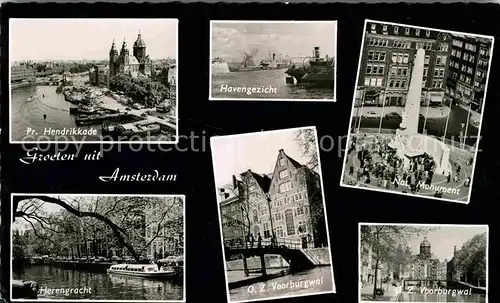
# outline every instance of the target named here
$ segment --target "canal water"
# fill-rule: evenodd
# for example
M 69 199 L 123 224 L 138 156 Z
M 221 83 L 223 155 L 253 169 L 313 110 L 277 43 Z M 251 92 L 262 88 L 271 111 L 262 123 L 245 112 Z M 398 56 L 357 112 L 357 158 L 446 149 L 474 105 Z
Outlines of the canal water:
M 405 292 L 400 294 L 396 302 L 458 302 L 483 303 L 487 301 L 485 295 L 474 294 L 468 295 L 458 295 L 452 296 L 454 295 L 440 294 L 429 294 L 413 293 L 409 294 Z
M 287 75 L 285 73 L 286 69 L 276 69 L 274 70 L 264 70 L 250 71 L 232 72 L 212 75 L 212 97 L 217 98 L 247 99 L 251 98 L 274 99 L 319 99 L 334 100 L 334 90 L 330 88 L 307 88 L 300 86 L 286 84 L 286 80 Z M 230 87 L 269 87 L 276 88 L 276 93 L 256 93 L 251 95 L 235 92 L 221 92 L 221 85 L 226 85 Z
M 332 278 L 332 269 L 330 265 L 326 267 L 318 267 L 305 271 L 269 280 L 265 282 L 261 282 L 250 285 L 237 288 L 230 290 L 231 301 L 256 300 L 254 299 L 270 298 L 289 297 L 308 294 L 310 295 L 334 290 L 334 286 Z M 301 282 L 302 280 L 302 286 L 290 288 L 286 286 L 292 284 L 296 285 Z M 310 281 L 311 285 L 305 286 Z
M 427 134 L 439 137 L 443 136 L 446 130 L 446 138 L 457 142 L 456 147 L 459 143 L 465 135 L 466 126 L 468 123 L 467 132 L 466 144 L 470 146 L 474 145 L 477 142 L 478 128 L 468 121 L 468 111 L 458 106 L 452 106 L 451 112 L 448 121 L 448 127 L 446 128 L 447 118 L 428 118 L 425 124 Z M 360 126 L 362 128 L 369 128 L 378 129 L 379 127 L 381 118 L 377 117 L 371 118 L 362 118 Z M 382 129 L 398 129 L 402 119 L 382 119 Z M 422 133 L 425 119 L 419 118 L 419 132 Z M 357 117 L 353 117 L 352 124 L 353 128 L 357 127 L 359 121 Z M 462 123 L 464 124 L 462 129 Z M 353 109 L 356 111 L 357 108 Z
M 28 86 L 12 90 L 11 97 L 11 124 L 12 140 L 17 141 L 34 141 L 38 139 L 41 141 L 52 141 L 56 140 L 56 136 L 44 135 L 44 131 L 50 128 L 57 130 L 76 127 L 74 116 L 70 115 L 69 109 L 71 104 L 65 100 L 63 94 L 56 93 L 57 86 Z M 91 126 L 79 126 L 78 128 L 86 129 L 93 128 L 98 130 L 98 136 L 74 136 L 66 141 L 78 140 L 95 141 L 100 140 L 101 127 Z M 27 136 L 28 127 L 34 129 L 38 134 L 37 138 Z M 30 101 L 27 100 L 32 96 L 37 96 L 37 99 Z M 46 119 L 43 118 L 46 114 Z
M 90 293 L 80 294 L 70 294 L 67 296 L 59 294 L 42 294 L 39 292 L 38 299 L 71 299 L 110 300 L 183 300 L 183 287 L 182 283 L 160 280 L 153 280 L 137 277 L 132 277 L 117 275 L 112 275 L 105 273 L 98 273 L 64 269 L 47 266 L 31 266 L 13 272 L 13 279 L 22 280 L 29 280 L 37 282 L 40 288 L 55 289 L 72 289 L 81 288 L 90 289 Z

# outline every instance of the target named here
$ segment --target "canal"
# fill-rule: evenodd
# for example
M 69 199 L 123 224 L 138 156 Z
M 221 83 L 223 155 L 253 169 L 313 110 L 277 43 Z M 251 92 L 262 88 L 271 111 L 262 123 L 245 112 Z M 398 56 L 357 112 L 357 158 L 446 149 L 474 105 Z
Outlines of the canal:
M 232 72 L 212 75 L 212 97 L 219 98 L 247 99 L 251 98 L 274 99 L 323 99 L 334 100 L 334 90 L 330 88 L 307 88 L 300 86 L 286 84 L 286 80 L 287 75 L 285 73 L 286 69 L 276 69 L 274 70 L 262 70 L 252 71 Z M 221 92 L 221 86 L 223 85 L 234 87 L 272 87 L 277 89 L 275 93 L 262 93 L 251 95 L 235 92 Z
M 458 302 L 467 302 L 482 303 L 486 302 L 486 296 L 478 294 L 464 295 L 463 294 L 454 296 L 450 294 L 422 294 L 418 291 L 410 294 L 406 292 L 400 294 L 398 298 L 397 297 L 397 302 Z
M 423 132 L 424 120 L 427 134 L 439 137 L 443 136 L 446 130 L 446 138 L 457 142 L 456 147 L 458 145 L 465 132 L 467 125 L 467 133 L 466 144 L 472 146 L 477 142 L 478 128 L 468 121 L 468 111 L 459 106 L 452 106 L 449 118 L 428 118 L 426 121 L 420 116 L 418 129 L 421 134 Z M 380 117 L 374 117 L 372 118 L 362 118 L 360 128 L 369 128 L 378 129 L 380 124 Z M 382 129 L 398 129 L 401 122 L 401 119 L 382 119 Z M 353 128 L 358 125 L 358 118 L 353 116 L 352 124 Z M 448 128 L 445 127 L 448 119 Z M 357 108 L 353 109 L 356 111 Z
M 13 273 L 13 279 L 20 280 L 27 280 L 36 281 L 41 289 L 45 287 L 48 289 L 72 289 L 83 288 L 90 289 L 90 293 L 78 294 L 70 294 L 67 296 L 60 294 L 48 294 L 39 292 L 38 299 L 69 299 L 112 300 L 183 300 L 183 287 L 182 282 L 176 282 L 161 280 L 151 280 L 143 278 L 117 275 L 111 275 L 106 273 L 84 272 L 85 271 L 63 269 L 51 266 L 32 266 L 21 269 L 17 269 Z
M 33 141 L 37 139 L 41 141 L 52 141 L 56 140 L 56 136 L 44 135 L 45 130 L 51 128 L 56 130 L 76 127 L 75 119 L 69 112 L 71 104 L 65 100 L 63 94 L 56 93 L 57 86 L 28 86 L 12 90 L 11 99 L 11 124 L 12 140 L 17 141 Z M 98 130 L 98 137 L 86 136 L 79 136 L 75 135 L 71 139 L 76 141 L 81 140 L 92 141 L 96 141 L 100 139 L 101 128 L 94 126 L 86 127 L 82 125 L 77 128 L 87 129 L 92 127 Z M 27 136 L 28 127 L 34 129 L 38 134 L 37 138 Z M 28 99 L 32 96 L 38 97 L 31 101 Z
M 269 298 L 290 297 L 299 295 L 320 293 L 334 290 L 334 286 L 332 278 L 332 269 L 330 265 L 325 267 L 316 267 L 312 269 L 289 275 L 269 280 L 265 282 L 252 284 L 252 285 L 231 289 L 230 292 L 231 301 L 255 300 L 256 299 Z M 285 287 L 288 285 L 300 283 L 302 281 L 302 287 Z

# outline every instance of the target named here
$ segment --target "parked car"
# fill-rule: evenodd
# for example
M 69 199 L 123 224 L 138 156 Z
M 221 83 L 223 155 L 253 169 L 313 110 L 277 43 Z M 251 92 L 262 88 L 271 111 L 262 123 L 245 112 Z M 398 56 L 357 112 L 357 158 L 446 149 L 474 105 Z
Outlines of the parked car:
M 385 117 L 386 120 L 401 119 L 401 116 L 399 114 L 395 112 L 393 112 L 386 114 Z

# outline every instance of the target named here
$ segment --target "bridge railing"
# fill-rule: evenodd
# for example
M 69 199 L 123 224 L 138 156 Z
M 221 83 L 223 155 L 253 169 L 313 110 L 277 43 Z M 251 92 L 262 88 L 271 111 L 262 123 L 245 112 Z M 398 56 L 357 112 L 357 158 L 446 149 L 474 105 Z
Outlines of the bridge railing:
M 264 239 L 260 241 L 245 241 L 242 239 L 237 238 L 233 239 L 224 239 L 224 249 L 245 249 L 266 248 L 282 248 L 293 249 L 297 250 L 302 248 L 302 245 L 300 241 L 296 241 L 288 239 L 279 238 L 275 240 L 269 239 Z

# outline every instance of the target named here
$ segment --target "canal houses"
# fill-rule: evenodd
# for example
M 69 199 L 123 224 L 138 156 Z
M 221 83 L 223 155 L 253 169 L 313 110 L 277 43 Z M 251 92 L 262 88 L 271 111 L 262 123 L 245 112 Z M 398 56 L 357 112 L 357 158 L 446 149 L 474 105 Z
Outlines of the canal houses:
M 219 189 L 220 196 L 219 198 L 222 221 L 222 229 L 226 241 L 233 240 L 245 241 L 241 237 L 246 234 L 257 240 L 260 234 L 262 239 L 270 241 L 274 236 L 278 241 L 281 239 L 296 243 L 305 248 L 327 246 L 326 229 L 324 217 L 323 204 L 319 177 L 318 173 L 299 163 L 285 153 L 284 149 L 279 149 L 274 170 L 270 175 L 256 173 L 251 170 L 246 171 L 237 176 L 233 176 L 233 184 Z

